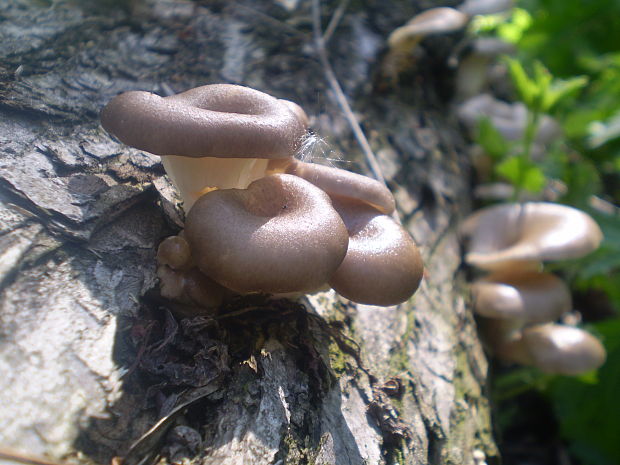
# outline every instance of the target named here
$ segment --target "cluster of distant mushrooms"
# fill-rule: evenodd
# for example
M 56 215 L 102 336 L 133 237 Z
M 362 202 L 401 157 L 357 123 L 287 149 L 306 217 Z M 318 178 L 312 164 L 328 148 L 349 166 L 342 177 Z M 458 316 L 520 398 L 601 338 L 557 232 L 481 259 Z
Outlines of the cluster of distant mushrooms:
M 500 204 L 482 209 L 472 215 L 462 224 L 461 233 L 466 243 L 465 261 L 470 265 L 489 273 L 471 284 L 474 311 L 484 318 L 481 325 L 485 338 L 494 354 L 502 360 L 535 366 L 545 372 L 569 375 L 581 374 L 598 368 L 605 361 L 605 349 L 596 338 L 582 329 L 554 322 L 572 311 L 571 294 L 566 284 L 553 274 L 542 271 L 542 263 L 580 257 L 596 249 L 602 239 L 602 232 L 590 216 L 574 208 L 547 202 L 525 202 Z
M 543 262 L 579 258 L 595 250 L 602 240 L 602 232 L 593 219 L 582 211 L 551 202 L 529 201 L 495 205 L 476 212 L 462 224 L 460 233 L 465 245 L 465 263 L 488 274 L 474 281 L 471 286 L 474 311 L 479 315 L 482 335 L 495 356 L 505 361 L 534 366 L 547 373 L 574 375 L 594 370 L 602 365 L 606 356 L 603 346 L 594 336 L 574 326 L 556 323 L 573 311 L 570 290 L 560 278 L 543 270 Z M 467 54 L 460 61 L 457 76 L 458 117 L 474 137 L 481 119 L 486 118 L 507 141 L 523 139 L 527 122 L 527 110 L 522 103 L 509 103 L 497 99 L 484 91 L 499 75 L 492 58 L 512 51 L 512 46 L 498 39 L 480 38 L 474 40 Z M 511 1 L 481 0 L 468 0 L 457 9 L 442 7 L 424 11 L 393 32 L 389 38 L 388 68 L 398 66 L 415 55 L 415 47 L 425 36 L 450 33 L 463 29 L 474 15 L 498 13 L 511 7 Z M 531 155 L 539 159 L 544 156 L 547 144 L 561 134 L 559 126 L 550 116 L 544 115 L 540 118 Z M 513 195 L 512 185 L 493 184 L 476 188 L 476 193 L 482 197 L 500 199 Z M 489 159 L 478 146 L 472 152 L 479 177 L 484 178 Z M 508 80 L 507 75 L 499 73 L 503 80 Z
M 162 296 L 195 313 L 197 309 L 214 309 L 227 299 L 236 295 L 259 294 L 294 296 L 331 287 L 346 298 L 359 303 L 389 307 L 405 301 L 416 291 L 423 274 L 423 264 L 417 248 L 410 236 L 391 215 L 395 209 L 395 201 L 387 187 L 374 179 L 332 167 L 303 162 L 293 158 L 306 136 L 308 117 L 298 105 L 246 87 L 215 83 L 167 97 L 135 91 L 118 95 L 102 110 L 101 119 L 104 128 L 126 144 L 160 156 L 167 173 L 180 193 L 186 213 L 185 230 L 162 241 L 157 254 Z

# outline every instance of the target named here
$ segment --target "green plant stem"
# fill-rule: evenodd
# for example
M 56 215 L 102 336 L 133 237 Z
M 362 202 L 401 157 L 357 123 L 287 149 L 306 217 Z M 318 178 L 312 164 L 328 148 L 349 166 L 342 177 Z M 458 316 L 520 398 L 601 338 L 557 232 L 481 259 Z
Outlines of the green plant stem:
M 517 181 L 512 198 L 512 202 L 517 202 L 523 189 L 523 185 L 525 181 L 526 170 L 531 159 L 531 155 L 540 117 L 540 110 L 537 108 L 532 110 L 528 110 L 526 127 L 524 132 L 523 143 L 523 152 L 519 155 L 520 161 Z

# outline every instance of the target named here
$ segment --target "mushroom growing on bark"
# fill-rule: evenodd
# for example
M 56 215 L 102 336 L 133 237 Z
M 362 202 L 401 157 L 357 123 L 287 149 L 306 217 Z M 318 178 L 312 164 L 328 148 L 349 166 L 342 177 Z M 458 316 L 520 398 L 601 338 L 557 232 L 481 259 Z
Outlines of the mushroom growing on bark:
M 463 29 L 469 21 L 469 16 L 453 8 L 445 7 L 439 7 L 424 11 L 415 16 L 404 25 L 395 29 L 389 36 L 387 40 L 388 50 L 382 65 L 384 75 L 395 84 L 398 80 L 398 75 L 404 70 L 410 67 L 414 61 L 413 56 L 419 43 L 427 36 L 445 34 Z
M 538 367 L 544 372 L 572 375 L 596 369 L 605 361 L 605 350 L 597 339 L 581 329 L 550 323 L 571 309 L 571 298 L 567 286 L 555 276 L 537 271 L 543 261 L 578 258 L 596 249 L 602 239 L 602 231 L 590 216 L 574 208 L 552 203 L 532 202 L 519 204 L 502 204 L 482 209 L 470 216 L 461 226 L 461 234 L 466 240 L 465 262 L 477 267 L 495 272 L 473 283 L 472 290 L 475 311 L 483 317 L 483 332 L 495 355 L 500 359 Z
M 181 192 L 187 212 L 185 228 L 178 236 L 166 239 L 160 246 L 158 256 L 162 295 L 189 305 L 213 306 L 232 293 L 298 294 L 314 291 L 328 283 L 351 300 L 378 305 L 392 305 L 408 299 L 418 287 L 423 269 L 419 252 L 407 232 L 388 215 L 395 210 L 394 197 L 384 185 L 367 177 L 342 170 L 295 161 L 293 157 L 304 136 L 308 118 L 299 106 L 245 87 L 221 84 L 200 87 L 165 99 L 145 92 L 128 92 L 112 100 L 102 111 L 102 126 L 125 143 L 161 156 L 168 173 Z
M 331 167 L 295 161 L 287 168 L 287 172 L 300 176 L 324 190 L 331 197 L 333 205 L 344 221 L 349 234 L 349 245 L 346 257 L 329 281 L 336 292 L 353 301 L 370 305 L 389 306 L 404 302 L 416 291 L 423 276 L 423 262 L 417 247 L 410 236 L 389 214 L 394 213 L 395 201 L 390 191 L 381 183 L 368 177 Z
M 496 325 L 490 325 L 488 329 L 496 334 L 491 338 L 493 352 L 502 360 L 521 364 L 534 366 L 547 373 L 567 375 L 576 375 L 597 369 L 603 364 L 606 358 L 605 349 L 598 339 L 584 330 L 570 326 L 550 323 L 530 326 L 520 329 L 511 331 L 505 327 L 501 328 Z
M 247 87 L 225 84 L 214 84 L 200 87 L 175 95 L 163 98 L 152 93 L 137 91 L 127 92 L 116 97 L 101 112 L 101 124 L 109 132 L 128 145 L 162 156 L 162 162 L 168 174 L 180 192 L 186 212 L 190 210 L 193 204 L 202 193 L 215 188 L 245 188 L 253 181 L 267 175 L 269 159 L 291 158 L 299 147 L 306 131 L 307 117 L 301 108 L 292 102 L 277 99 L 269 95 Z
M 493 273 L 472 283 L 471 288 L 473 300 L 474 311 L 478 314 L 489 318 L 512 319 L 522 322 L 548 322 L 553 321 L 572 309 L 572 301 L 569 289 L 563 281 L 550 273 L 518 270 L 511 270 Z
M 411 237 L 393 218 L 358 200 L 343 197 L 339 198 L 333 197 L 333 206 L 343 219 L 349 234 L 349 247 L 344 260 L 329 280 L 330 284 L 336 292 L 353 301 L 365 304 L 383 306 L 397 305 L 409 299 L 417 289 L 423 276 L 424 266 L 419 252 Z
M 447 7 L 440 7 L 427 10 L 415 16 L 404 25 L 394 30 L 390 35 L 388 39 L 388 44 L 391 50 L 409 53 L 423 38 L 429 35 L 444 34 L 457 31 L 465 27 L 469 19 L 468 15 L 455 9 Z
M 198 268 L 209 277 L 222 285 L 239 293 L 265 293 L 272 294 L 313 291 L 326 283 L 341 263 L 347 251 L 348 237 L 346 228 L 337 212 L 333 209 L 328 194 L 301 178 L 285 174 L 276 174 L 256 180 L 246 189 L 232 189 L 212 191 L 202 196 L 187 215 L 185 234 Z
M 357 199 L 370 205 L 383 214 L 391 214 L 395 208 L 395 201 L 393 195 L 385 185 L 374 179 L 344 170 L 322 165 L 294 160 L 287 168 L 286 172 L 302 178 L 312 183 L 327 193 L 331 197 L 345 197 Z
M 580 257 L 596 249 L 602 240 L 602 232 L 594 220 L 587 214 L 574 208 L 558 204 L 542 202 L 528 202 L 497 205 L 481 209 L 466 219 L 461 228 L 461 233 L 466 243 L 465 261 L 470 265 L 487 270 L 528 267 L 535 268 L 543 261 L 553 261 Z

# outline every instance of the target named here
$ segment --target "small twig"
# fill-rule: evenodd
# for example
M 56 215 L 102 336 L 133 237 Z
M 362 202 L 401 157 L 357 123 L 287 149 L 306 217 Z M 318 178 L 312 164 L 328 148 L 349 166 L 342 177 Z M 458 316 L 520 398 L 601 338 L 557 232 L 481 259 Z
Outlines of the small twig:
M 373 152 L 347 100 L 328 60 L 324 44 L 322 33 L 320 15 L 320 0 L 313 0 L 312 6 L 313 12 L 313 33 L 316 50 L 325 73 L 326 78 L 329 84 L 336 96 L 337 101 L 347 120 L 364 154 L 368 166 L 373 176 L 380 182 L 385 184 L 385 180 L 382 174 L 381 169 Z
M 62 463 L 58 462 L 42 457 L 23 453 L 16 450 L 4 447 L 0 447 L 0 459 L 8 460 L 20 463 L 32 465 L 63 465 Z
M 338 26 L 345 12 L 350 0 L 342 0 L 338 7 L 335 11 L 331 18 L 329 23 L 322 36 L 323 40 L 323 45 L 327 44 L 331 38 L 334 32 Z

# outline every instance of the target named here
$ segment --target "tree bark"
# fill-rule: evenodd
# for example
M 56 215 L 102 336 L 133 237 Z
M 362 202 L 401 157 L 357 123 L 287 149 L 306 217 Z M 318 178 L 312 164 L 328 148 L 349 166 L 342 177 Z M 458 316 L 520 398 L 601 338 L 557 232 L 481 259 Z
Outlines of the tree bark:
M 411 68 L 395 87 L 380 71 L 387 34 L 430 3 L 389 1 L 321 2 L 323 29 L 339 10 L 343 13 L 326 46 L 329 60 L 397 200 L 399 216 L 421 248 L 427 269 L 421 288 L 409 302 L 389 309 L 353 304 L 327 291 L 295 301 L 248 298 L 233 302 L 216 315 L 182 319 L 172 314 L 157 294 L 154 253 L 161 239 L 178 231 L 183 220 L 158 158 L 114 142 L 99 125 L 98 112 L 116 93 L 144 89 L 164 95 L 215 82 L 240 83 L 298 103 L 309 113 L 315 137 L 301 156 L 327 159 L 352 171 L 367 172 L 363 156 L 317 56 L 313 39 L 312 2 L 299 0 L 223 1 L 144 0 L 100 2 L 12 0 L 0 3 L 0 255 L 0 372 L 0 446 L 74 463 L 106 463 L 118 455 L 131 465 L 166 456 L 168 461 L 209 464 L 473 464 L 482 451 L 490 461 L 496 454 L 485 387 L 487 366 L 463 292 L 455 224 L 469 209 L 468 167 L 458 126 L 447 101 L 452 87 L 446 59 L 457 38 L 450 36 L 423 43 Z

